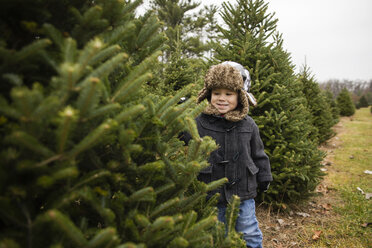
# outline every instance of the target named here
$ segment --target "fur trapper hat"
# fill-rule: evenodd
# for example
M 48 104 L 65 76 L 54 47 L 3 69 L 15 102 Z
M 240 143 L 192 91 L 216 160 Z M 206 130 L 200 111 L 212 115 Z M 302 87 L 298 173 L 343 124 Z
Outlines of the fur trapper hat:
M 219 64 L 211 67 L 207 72 L 205 78 L 204 84 L 204 88 L 199 92 L 197 101 L 199 103 L 205 99 L 209 100 L 209 104 L 203 112 L 203 113 L 213 115 L 220 115 L 219 111 L 210 103 L 211 99 L 211 90 L 217 88 L 224 88 L 232 90 L 238 92 L 238 104 L 237 108 L 225 114 L 223 117 L 230 121 L 236 122 L 243 119 L 248 113 L 249 109 L 249 104 L 246 91 L 244 90 L 243 79 L 239 71 L 239 70 L 228 64 Z

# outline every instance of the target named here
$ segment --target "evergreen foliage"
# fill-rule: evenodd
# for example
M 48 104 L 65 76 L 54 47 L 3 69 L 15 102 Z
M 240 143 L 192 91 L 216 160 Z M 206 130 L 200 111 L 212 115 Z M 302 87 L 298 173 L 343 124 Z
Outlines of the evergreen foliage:
M 189 58 L 182 56 L 181 52 L 178 48 L 175 52 L 171 53 L 169 60 L 165 63 L 159 63 L 157 68 L 154 71 L 154 77 L 148 85 L 147 90 L 148 92 L 152 92 L 158 95 L 170 96 L 175 95 L 177 91 L 182 89 L 186 86 L 194 83 L 196 87 L 193 87 L 190 92 L 186 93 L 188 98 L 193 95 L 197 95 L 200 83 L 204 75 L 206 68 L 206 64 L 203 60 L 196 58 Z
M 372 102 L 372 79 L 368 80 L 350 80 L 346 79 L 342 80 L 335 79 L 331 79 L 322 83 L 320 86 L 321 88 L 329 90 L 336 96 L 341 92 L 343 88 L 346 88 L 350 93 L 352 97 L 353 102 L 355 105 L 359 102 L 358 101 L 361 96 L 365 96 L 370 105 Z
M 214 43 L 209 40 L 213 37 L 217 22 L 215 16 L 217 12 L 217 7 L 213 5 L 205 7 L 196 12 L 201 3 L 196 1 L 174 0 L 151 0 L 150 2 L 152 7 L 156 12 L 159 18 L 164 24 L 163 29 L 168 39 L 167 43 L 169 47 L 165 53 L 165 60 L 169 59 L 172 54 L 178 50 L 180 51 L 182 55 L 186 55 L 189 57 L 201 57 L 206 52 L 210 50 Z
M 216 54 L 216 59 L 220 61 L 230 60 L 238 62 L 247 68 L 250 72 L 252 80 L 252 86 L 251 91 L 259 104 L 251 110 L 250 115 L 254 118 L 260 129 L 261 135 L 265 145 L 265 150 L 270 158 L 274 180 L 268 192 L 263 196 L 266 203 L 285 208 L 287 203 L 294 202 L 307 198 L 315 188 L 323 174 L 320 170 L 323 153 L 317 149 L 316 128 L 311 124 L 312 116 L 307 106 L 306 99 L 302 92 L 303 86 L 294 73 L 294 68 L 290 60 L 290 55 L 283 49 L 281 36 L 275 33 L 277 20 L 274 15 L 267 13 L 267 5 L 261 0 L 238 0 L 236 6 L 229 3 L 223 3 L 222 16 L 226 26 L 220 28 L 222 37 L 227 40 L 227 44 L 217 47 Z
M 354 114 L 355 112 L 355 107 L 352 101 L 349 91 L 345 88 L 344 88 L 337 97 L 337 104 L 340 111 L 340 115 L 343 116 L 350 116 Z
M 336 100 L 334 95 L 330 90 L 326 89 L 327 90 L 322 90 L 322 95 L 323 93 L 324 97 L 331 109 L 332 119 L 333 119 L 332 124 L 332 126 L 339 122 L 340 112 L 337 105 Z
M 358 108 L 362 108 L 367 107 L 369 106 L 368 102 L 365 96 L 363 95 L 359 100 L 357 106 Z
M 141 1 L 128 2 L 115 0 L 75 1 L 40 0 L 36 1 L 6 1 L 1 11 L 0 63 L 1 83 L 0 110 L 1 154 L 0 179 L 0 247 L 225 247 L 242 247 L 241 238 L 232 228 L 225 237 L 225 229 L 216 219 L 215 198 L 205 202 L 206 193 L 225 183 L 225 178 L 207 185 L 195 179 L 199 170 L 207 165 L 208 154 L 217 147 L 211 139 L 198 137 L 196 128 L 192 118 L 198 114 L 203 106 L 189 112 L 193 99 L 177 106 L 178 99 L 189 91 L 192 85 L 171 97 L 160 97 L 144 94 L 143 87 L 152 77 L 151 69 L 157 64 L 163 46 L 164 36 L 159 30 L 159 21 L 148 13 L 139 19 L 135 18 L 134 11 Z M 182 130 L 187 130 L 194 136 L 187 149 L 177 137 Z M 228 220 L 236 218 L 235 206 L 239 202 L 234 199 Z
M 307 102 L 307 106 L 310 111 L 312 115 L 312 123 L 317 129 L 317 133 L 316 133 L 319 145 L 329 139 L 334 135 L 332 128 L 334 124 L 331 107 L 326 99 L 324 94 L 322 94 L 318 84 L 315 80 L 311 73 L 309 68 L 305 65 L 302 69 L 300 73 L 299 78 L 303 85 L 303 92 L 306 98 Z
M 209 54 L 217 39 L 216 32 L 216 28 L 217 22 L 215 16 L 217 12 L 217 8 L 215 5 L 200 7 L 200 2 L 179 0 L 175 1 L 165 0 L 150 0 L 152 9 L 157 13 L 158 17 L 163 24 L 162 29 L 166 35 L 167 39 L 167 46 L 164 51 L 161 63 L 159 64 L 159 68 L 155 69 L 155 78 L 151 81 L 149 91 L 156 92 L 161 95 L 172 95 L 176 91 L 191 83 L 200 82 L 204 75 L 204 73 L 207 68 L 204 61 L 203 56 Z M 194 88 L 194 94 L 198 89 Z M 191 91 L 189 95 L 193 95 Z

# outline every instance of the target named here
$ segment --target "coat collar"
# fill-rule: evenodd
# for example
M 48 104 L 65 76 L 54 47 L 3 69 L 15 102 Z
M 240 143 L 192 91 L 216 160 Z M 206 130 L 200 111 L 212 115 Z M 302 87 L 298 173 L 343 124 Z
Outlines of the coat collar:
M 200 122 L 203 127 L 203 128 L 219 132 L 225 132 L 229 130 L 231 130 L 237 127 L 241 127 L 243 123 L 247 118 L 248 117 L 244 117 L 243 120 L 236 122 L 229 121 L 224 118 L 224 117 L 202 113 L 200 116 Z

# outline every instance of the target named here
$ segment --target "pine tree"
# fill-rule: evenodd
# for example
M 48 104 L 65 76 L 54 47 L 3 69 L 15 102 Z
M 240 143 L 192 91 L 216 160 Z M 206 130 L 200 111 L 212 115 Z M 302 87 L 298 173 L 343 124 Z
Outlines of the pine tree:
M 364 94 L 359 100 L 357 106 L 359 108 L 364 108 L 369 106 L 368 102 Z
M 326 89 L 322 91 L 322 93 L 327 102 L 331 109 L 332 119 L 333 119 L 332 124 L 332 126 L 339 122 L 340 112 L 337 105 L 336 100 L 333 93 L 328 89 Z
M 312 123 L 317 129 L 317 137 L 319 144 L 324 142 L 331 138 L 334 134 L 332 127 L 334 123 L 331 110 L 331 107 L 326 100 L 324 95 L 322 94 L 319 86 L 315 79 L 311 74 L 310 69 L 305 65 L 304 65 L 299 75 L 299 79 L 303 85 L 303 91 L 307 101 L 307 106 L 310 111 L 312 115 Z
M 217 12 L 217 7 L 213 5 L 200 8 L 200 3 L 192 1 L 184 1 L 154 0 L 150 1 L 152 8 L 155 12 L 160 20 L 164 24 L 162 28 L 167 36 L 167 46 L 163 54 L 162 62 L 156 71 L 155 77 L 150 84 L 150 90 L 158 92 L 161 94 L 171 95 L 176 91 L 192 83 L 200 82 L 207 67 L 202 56 L 208 56 L 217 39 L 216 32 L 216 28 L 217 22 L 215 16 Z
M 167 43 L 169 47 L 165 54 L 165 61 L 169 58 L 173 52 L 175 52 L 180 49 L 182 55 L 186 55 L 189 57 L 201 57 L 205 52 L 209 51 L 211 47 L 209 39 L 213 37 L 214 31 L 216 28 L 217 22 L 215 16 L 217 12 L 217 7 L 213 5 L 204 7 L 197 12 L 196 11 L 200 6 L 200 2 L 179 0 L 151 0 L 150 2 L 152 7 L 156 12 L 159 18 L 164 24 L 163 28 L 168 39 Z
M 259 126 L 265 149 L 270 158 L 274 180 L 263 200 L 267 203 L 276 206 L 285 208 L 287 203 L 295 202 L 308 197 L 315 188 L 321 177 L 320 165 L 323 155 L 317 148 L 315 129 L 311 122 L 311 114 L 307 107 L 305 98 L 302 92 L 302 85 L 294 73 L 294 67 L 290 60 L 290 55 L 283 50 L 281 36 L 276 33 L 276 20 L 273 14 L 267 14 L 267 5 L 261 0 L 254 1 L 250 0 L 238 0 L 236 6 L 229 3 L 223 3 L 222 16 L 226 26 L 220 28 L 223 38 L 227 40 L 226 45 L 219 46 L 216 51 L 216 57 L 218 61 L 230 60 L 240 63 L 250 71 L 252 82 L 251 91 L 258 101 L 258 105 L 250 110 L 250 114 Z
M 340 111 L 340 115 L 343 116 L 350 116 L 354 114 L 355 112 L 355 107 L 352 101 L 351 96 L 349 92 L 346 88 L 343 88 L 340 93 L 337 97 L 337 105 Z
M 0 114 L 1 150 L 2 161 L 0 168 L 0 247 L 241 247 L 240 236 L 231 230 L 225 238 L 225 228 L 216 221 L 216 210 L 213 206 L 217 199 L 205 200 L 206 192 L 222 185 L 227 180 L 223 179 L 207 185 L 195 179 L 199 170 L 207 165 L 207 156 L 217 146 L 211 139 L 199 137 L 192 119 L 200 112 L 201 107 L 190 112 L 191 100 L 177 106 L 178 99 L 191 89 L 192 85 L 172 97 L 160 97 L 144 94 L 144 86 L 152 77 L 151 68 L 157 63 L 163 46 L 164 36 L 159 30 L 158 19 L 149 13 L 136 20 L 134 11 L 141 1 L 130 2 L 113 0 L 75 1 L 40 0 L 36 1 L 7 1 L 0 17 L 2 36 L 0 44 L 0 68 L 1 78 Z M 184 129 L 194 136 L 187 148 L 177 137 Z M 234 206 L 239 201 L 235 199 L 230 210 L 229 221 L 237 217 Z
M 183 57 L 179 50 L 172 53 L 167 63 L 159 63 L 159 66 L 155 73 L 154 77 L 149 84 L 148 91 L 151 92 L 155 92 L 159 95 L 174 95 L 177 91 L 182 89 L 188 85 L 193 84 L 199 85 L 198 82 L 200 82 L 206 69 L 206 65 L 202 60 L 198 59 Z M 198 87 L 193 87 L 191 91 L 187 93 L 187 98 L 197 94 Z

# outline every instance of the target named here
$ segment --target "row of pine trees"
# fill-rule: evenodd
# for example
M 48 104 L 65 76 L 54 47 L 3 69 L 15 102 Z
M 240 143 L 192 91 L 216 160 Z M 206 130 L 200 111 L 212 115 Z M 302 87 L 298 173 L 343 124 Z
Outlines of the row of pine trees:
M 190 14 L 199 4 L 188 1 L 152 0 L 148 10 L 139 15 L 137 10 L 142 7 L 142 1 L 114 0 L 5 0 L 1 2 L 0 19 L 0 87 L 1 91 L 0 102 L 1 159 L 0 174 L 0 247 L 122 247 L 244 247 L 244 243 L 233 229 L 239 199 L 234 199 L 229 207 L 227 219 L 228 231 L 217 221 L 215 204 L 218 197 L 206 200 L 206 193 L 226 183 L 225 178 L 207 185 L 196 180 L 199 171 L 207 165 L 208 156 L 217 146 L 211 138 L 199 138 L 194 119 L 206 105 L 195 105 L 195 96 L 203 84 L 203 75 L 210 65 L 227 60 L 236 61 L 249 69 L 252 80 L 251 91 L 258 100 L 258 106 L 250 108 L 250 114 L 259 125 L 267 153 L 270 157 L 274 180 L 268 192 L 259 196 L 259 201 L 277 208 L 285 208 L 310 196 L 322 177 L 321 162 L 324 155 L 317 147 L 334 135 L 331 128 L 338 121 L 339 113 L 352 116 L 354 109 L 346 113 L 342 112 L 350 97 L 347 92 L 336 99 L 330 92 L 322 91 L 306 65 L 300 74 L 295 74 L 290 55 L 283 47 L 283 40 L 277 29 L 275 15 L 267 12 L 267 4 L 262 0 L 239 0 L 235 3 L 226 2 L 221 6 L 208 6 Z M 194 137 L 187 147 L 177 138 L 181 131 L 187 131 Z M 217 23 L 217 15 L 222 16 L 223 24 Z

